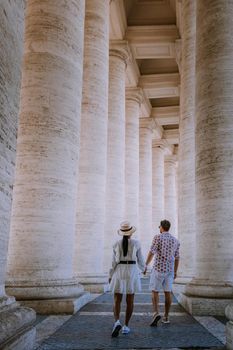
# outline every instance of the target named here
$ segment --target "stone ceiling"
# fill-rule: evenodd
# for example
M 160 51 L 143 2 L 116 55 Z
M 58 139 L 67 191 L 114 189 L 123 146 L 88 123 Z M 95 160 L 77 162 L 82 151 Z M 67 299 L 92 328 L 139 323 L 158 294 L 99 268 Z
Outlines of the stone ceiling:
M 180 77 L 178 64 L 180 57 L 180 36 L 181 18 L 180 11 L 181 5 L 179 0 L 112 0 L 110 6 L 110 40 L 127 40 L 132 55 L 127 67 L 126 78 L 126 87 L 129 88 L 139 86 L 143 89 L 144 98 L 141 108 L 141 117 L 153 117 L 156 127 L 155 138 L 165 137 L 170 145 L 178 145 L 179 134 L 178 130 L 179 126 L 179 93 Z

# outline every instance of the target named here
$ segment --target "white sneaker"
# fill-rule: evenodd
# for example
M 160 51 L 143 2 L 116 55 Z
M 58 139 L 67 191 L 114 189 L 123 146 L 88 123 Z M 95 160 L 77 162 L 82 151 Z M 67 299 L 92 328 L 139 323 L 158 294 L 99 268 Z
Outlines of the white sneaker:
M 114 324 L 111 336 L 113 337 L 117 337 L 119 335 L 119 331 L 120 331 L 122 327 L 120 322 L 118 319 Z
M 130 328 L 128 326 L 124 325 L 122 329 L 122 334 L 128 334 L 130 332 Z
M 167 324 L 171 323 L 170 322 L 169 317 L 165 317 L 165 315 L 162 319 L 162 323 Z
M 159 322 L 161 319 L 161 318 L 160 314 L 156 313 L 156 315 L 155 313 L 150 324 L 150 326 L 156 326 L 157 327 Z

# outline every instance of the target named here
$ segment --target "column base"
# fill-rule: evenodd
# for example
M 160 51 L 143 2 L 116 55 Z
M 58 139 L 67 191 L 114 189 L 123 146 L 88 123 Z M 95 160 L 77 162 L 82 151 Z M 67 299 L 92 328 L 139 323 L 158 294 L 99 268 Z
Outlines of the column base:
M 11 306 L 14 307 L 15 307 L 15 302 L 16 302 L 14 297 L 12 296 L 4 296 L 0 298 L 0 312 L 6 309 L 7 306 L 8 310 Z
M 9 281 L 6 289 L 8 294 L 15 296 L 16 300 L 20 302 L 21 305 L 33 308 L 37 313 L 44 314 L 73 314 L 79 310 L 83 306 L 91 300 L 91 296 L 90 293 L 84 291 L 84 287 L 78 283 L 73 280 L 68 281 L 51 281 L 49 284 L 48 281 L 40 281 L 40 284 L 31 282 L 29 286 L 28 283 L 20 282 L 16 282 L 12 281 L 10 286 Z
M 185 294 L 188 296 L 209 298 L 220 299 L 233 299 L 233 284 L 222 281 L 216 281 L 205 279 L 207 280 L 194 278 L 186 285 Z
M 74 298 L 65 298 L 51 299 L 29 300 L 24 300 L 20 301 L 20 304 L 34 309 L 37 313 L 42 314 L 48 315 L 63 314 L 73 314 L 75 313 L 81 308 L 93 299 L 91 299 L 91 294 L 88 292 L 84 292 Z
M 226 325 L 226 348 L 229 350 L 233 350 L 233 302 L 231 302 L 226 308 L 225 312 L 226 316 L 229 320 Z
M 233 298 L 233 287 L 230 283 L 226 283 L 221 281 L 217 281 L 198 279 L 193 278 L 191 282 L 186 285 L 185 290 L 181 297 L 179 301 L 184 308 L 190 313 L 194 315 L 198 315 L 202 316 L 209 315 L 213 316 L 214 315 L 222 316 L 225 315 L 225 309 L 228 304 L 232 302 Z
M 30 282 L 26 281 L 7 281 L 6 289 L 7 295 L 13 295 L 16 299 L 21 301 L 24 300 L 59 299 L 59 298 L 64 299 L 74 299 L 81 294 L 84 290 L 83 286 L 75 280 L 47 281 L 40 280 L 35 282 L 31 281 Z
M 176 278 L 173 284 L 173 293 L 179 302 L 180 302 L 181 296 L 185 291 L 186 286 L 192 279 L 192 277 L 180 277 L 180 276 Z
M 228 321 L 230 322 L 227 322 L 226 327 L 226 349 L 231 350 L 233 350 L 233 323 L 232 321 Z
M 198 316 L 224 316 L 225 314 L 225 309 L 227 305 L 231 302 L 232 302 L 232 299 L 209 298 L 205 297 L 199 297 L 189 296 L 185 294 L 181 294 L 179 300 L 178 299 L 179 302 L 190 314 Z
M 20 306 L 17 302 L 7 304 L 0 308 L 0 349 L 5 350 L 32 350 L 34 346 L 35 342 L 36 330 L 33 326 L 36 319 L 36 314 L 34 310 Z M 0 298 L 0 303 L 2 306 L 2 301 Z M 4 304 L 6 301 L 4 299 Z
M 179 276 L 175 279 L 174 283 L 176 284 L 180 284 L 185 285 L 191 282 L 191 281 L 193 277 L 187 276 Z
M 84 274 L 78 274 L 78 279 L 83 286 L 86 292 L 87 291 L 88 291 L 92 293 L 104 293 L 108 291 L 109 291 L 108 276 L 107 274 L 100 275 Z

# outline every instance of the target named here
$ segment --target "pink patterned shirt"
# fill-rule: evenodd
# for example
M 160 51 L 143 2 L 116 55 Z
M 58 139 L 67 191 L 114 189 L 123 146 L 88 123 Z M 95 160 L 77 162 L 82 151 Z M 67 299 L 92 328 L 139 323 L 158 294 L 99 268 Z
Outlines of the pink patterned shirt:
M 168 232 L 164 232 L 155 236 L 152 243 L 150 250 L 151 253 L 155 255 L 153 267 L 156 271 L 163 273 L 172 272 L 174 271 L 174 264 L 175 258 L 179 258 L 179 250 L 180 244 L 178 240 Z

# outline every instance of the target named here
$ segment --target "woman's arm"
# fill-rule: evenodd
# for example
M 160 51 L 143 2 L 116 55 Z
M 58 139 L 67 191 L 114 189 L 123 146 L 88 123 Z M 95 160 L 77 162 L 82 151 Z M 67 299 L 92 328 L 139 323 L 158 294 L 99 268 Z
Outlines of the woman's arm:
M 109 271 L 109 283 L 110 283 L 115 269 L 118 263 L 116 260 L 116 245 L 113 246 L 112 262 L 112 266 L 110 270 Z
M 144 258 L 142 254 L 142 253 L 140 245 L 136 253 L 138 266 L 141 271 L 144 271 L 145 269 L 145 262 Z

